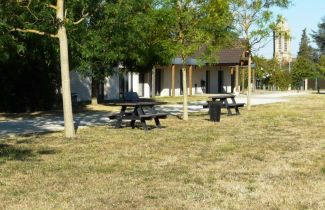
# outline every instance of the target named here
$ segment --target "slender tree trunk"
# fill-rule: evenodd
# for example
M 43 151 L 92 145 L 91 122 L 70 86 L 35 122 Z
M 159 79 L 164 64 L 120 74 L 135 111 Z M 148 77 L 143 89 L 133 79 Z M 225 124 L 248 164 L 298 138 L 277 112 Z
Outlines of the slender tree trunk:
M 186 58 L 182 57 L 182 75 L 183 79 L 182 77 L 183 83 L 183 120 L 188 120 L 188 115 L 187 98 L 187 79 L 186 79 L 187 77 L 185 65 L 185 59 Z
M 247 95 L 247 110 L 251 110 L 251 54 L 249 51 L 248 67 L 248 80 Z
M 60 45 L 60 52 L 61 70 L 62 84 L 63 106 L 64 115 L 65 133 L 65 137 L 70 138 L 74 138 L 75 136 L 75 132 L 73 119 L 72 108 L 71 98 L 70 81 L 69 69 L 68 48 L 68 43 L 67 38 L 66 29 L 62 22 L 64 19 L 64 0 L 57 0 L 57 18 L 59 25 L 58 29 L 58 33 Z
M 93 105 L 97 105 L 98 103 L 98 99 L 97 101 L 98 95 L 98 82 L 93 76 L 92 79 L 92 95 L 91 104 Z

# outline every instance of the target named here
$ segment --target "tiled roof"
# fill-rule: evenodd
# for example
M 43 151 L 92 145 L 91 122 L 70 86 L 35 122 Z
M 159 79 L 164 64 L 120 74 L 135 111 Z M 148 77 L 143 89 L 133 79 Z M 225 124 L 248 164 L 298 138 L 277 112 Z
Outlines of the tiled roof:
M 221 49 L 219 53 L 218 52 L 219 59 L 218 63 L 239 63 L 241 59 L 244 49 L 245 48 L 236 48 L 232 49 Z
M 231 49 L 221 49 L 217 54 L 217 55 L 219 58 L 218 63 L 240 63 L 244 48 L 235 48 Z M 188 57 L 189 58 L 194 59 L 198 58 L 201 53 L 203 53 L 206 48 L 205 46 L 200 49 L 201 50 L 196 51 L 193 55 Z

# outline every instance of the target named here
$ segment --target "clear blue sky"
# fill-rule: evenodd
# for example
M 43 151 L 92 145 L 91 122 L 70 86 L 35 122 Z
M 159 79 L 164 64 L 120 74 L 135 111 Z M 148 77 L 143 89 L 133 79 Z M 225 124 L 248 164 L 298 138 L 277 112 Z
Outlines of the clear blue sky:
M 289 25 L 291 29 L 291 35 L 293 38 L 291 41 L 291 47 L 292 57 L 297 57 L 297 53 L 299 49 L 299 44 L 301 37 L 303 29 L 307 28 L 307 34 L 311 41 L 311 45 L 316 48 L 316 46 L 311 37 L 310 34 L 312 30 L 317 31 L 318 29 L 317 24 L 321 22 L 321 18 L 325 16 L 325 0 L 292 0 L 294 5 L 289 8 L 290 9 L 283 10 L 276 8 L 272 9 L 275 15 L 280 14 L 286 18 Z M 273 46 L 272 41 L 257 53 L 260 55 L 262 55 L 267 58 L 273 58 Z

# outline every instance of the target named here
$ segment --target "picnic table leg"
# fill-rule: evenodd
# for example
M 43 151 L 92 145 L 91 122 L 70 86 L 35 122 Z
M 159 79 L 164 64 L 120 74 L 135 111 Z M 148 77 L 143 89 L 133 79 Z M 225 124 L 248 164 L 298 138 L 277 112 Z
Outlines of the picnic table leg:
M 225 100 L 223 100 L 225 106 L 226 106 L 229 116 L 232 116 L 233 115 L 229 106 L 228 107 L 228 102 L 226 98 Z
M 161 125 L 158 117 L 154 117 L 155 123 L 158 129 L 159 128 L 160 130 L 161 126 Z M 151 106 L 151 112 L 152 114 L 156 114 L 156 111 L 154 106 Z
M 235 110 L 237 115 L 241 115 L 240 114 L 239 110 L 237 106 L 235 106 Z M 231 98 L 233 104 L 236 104 L 235 98 Z
M 146 121 L 143 119 L 141 119 L 141 123 L 144 130 L 147 131 L 148 131 L 147 124 L 146 126 Z
M 134 120 L 137 115 L 138 115 L 137 108 L 134 108 L 134 110 L 131 117 L 131 126 L 133 130 L 135 127 L 135 121 L 137 120 Z
M 141 117 L 141 122 L 142 126 L 145 131 L 148 131 L 147 125 L 146 124 L 146 120 L 142 118 Z M 144 112 L 142 107 L 140 106 L 136 108 L 137 110 L 137 115 L 144 115 Z
M 115 129 L 116 129 L 120 128 L 121 122 L 122 124 L 122 119 L 125 114 L 126 106 L 122 106 L 120 113 L 117 118 L 117 123 L 116 121 Z
M 235 106 L 236 114 L 239 115 L 240 115 L 240 114 L 239 110 L 237 106 Z

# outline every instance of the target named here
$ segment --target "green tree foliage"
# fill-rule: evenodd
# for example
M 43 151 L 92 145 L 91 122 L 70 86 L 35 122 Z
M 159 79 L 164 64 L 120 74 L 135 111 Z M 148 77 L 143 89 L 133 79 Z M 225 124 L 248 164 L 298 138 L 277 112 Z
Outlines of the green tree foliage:
M 267 59 L 262 56 L 256 55 L 254 55 L 253 58 L 255 65 L 256 63 L 255 74 L 257 78 L 264 78 L 268 76 L 269 74 L 267 70 Z
M 69 69 L 69 59 L 67 31 L 71 31 L 78 30 L 82 22 L 86 23 L 85 19 L 95 12 L 102 4 L 102 0 L 72 0 L 68 1 L 60 0 L 19 0 L 15 1 L 7 0 L 3 0 L 0 4 L 0 18 L 2 21 L 2 25 L 10 32 L 32 33 L 53 38 L 57 38 L 60 48 L 60 62 L 62 82 L 63 102 L 65 129 L 65 137 L 74 137 L 75 133 L 73 121 L 70 86 Z
M 282 91 L 287 90 L 289 86 L 292 82 L 292 76 L 289 72 L 283 71 L 276 71 L 274 75 L 270 77 L 270 82 L 268 82 L 272 85 L 276 85 L 274 86 L 279 87 Z
M 318 31 L 312 31 L 313 33 L 311 35 L 314 40 L 316 43 L 319 49 L 322 53 L 323 55 L 325 52 L 325 16 L 324 16 L 321 21 L 323 22 L 318 23 Z
M 301 41 L 299 47 L 298 56 L 301 56 L 310 60 L 313 61 L 315 57 L 315 51 L 310 45 L 310 40 L 307 35 L 306 33 L 306 29 L 304 29 L 302 34 Z
M 29 34 L 21 36 L 19 35 L 15 36 L 15 41 L 24 43 L 24 52 L 18 53 L 20 46 L 12 42 L 8 45 L 6 47 L 8 58 L 5 62 L 0 63 L 0 90 L 0 112 L 27 112 L 51 109 L 56 99 L 56 87 L 58 76 L 58 68 L 56 60 L 58 56 L 58 54 L 55 47 L 49 38 L 39 39 L 39 36 Z
M 322 76 L 324 76 L 325 74 L 325 55 L 324 55 L 320 57 L 317 64 L 316 64 L 318 71 L 321 75 Z
M 129 0 L 123 1 L 110 1 L 104 2 L 101 8 L 93 15 L 88 19 L 88 23 L 84 30 L 79 30 L 79 36 L 82 40 L 79 45 L 80 59 L 79 65 L 76 69 L 93 77 L 93 103 L 97 103 L 96 95 L 97 91 L 97 81 L 103 80 L 105 76 L 110 76 L 118 72 L 116 68 L 120 63 L 127 71 L 136 72 L 148 72 L 155 64 L 166 65 L 170 64 L 173 56 L 169 50 L 164 47 L 163 43 L 166 36 L 166 32 L 161 30 L 159 22 L 161 10 L 154 9 L 152 0 L 141 0 L 137 1 Z
M 254 61 L 256 65 L 255 74 L 256 72 L 256 77 L 257 77 L 261 80 L 262 84 L 269 85 L 267 84 L 271 84 L 269 79 L 279 72 L 283 71 L 282 70 L 279 60 L 277 58 L 273 58 L 268 60 L 266 59 L 262 56 L 256 56 L 258 55 L 254 56 Z M 280 75 L 282 74 L 277 74 Z
M 280 16 L 277 21 L 274 21 L 273 13 L 271 9 L 274 7 L 284 8 L 288 8 L 292 2 L 289 0 L 231 0 L 230 9 L 233 15 L 234 19 L 235 26 L 235 30 L 245 41 L 240 44 L 244 44 L 246 49 L 249 53 L 248 77 L 251 78 L 251 70 L 250 61 L 252 54 L 256 52 L 267 44 L 268 39 L 276 28 L 277 23 L 280 19 Z M 248 82 L 247 109 L 250 110 L 251 108 L 251 87 L 250 89 L 251 80 L 249 79 Z
M 185 60 L 190 56 L 203 47 L 204 51 L 197 60 L 203 66 L 203 60 L 209 63 L 216 62 L 217 58 L 213 55 L 221 45 L 220 44 L 224 38 L 229 24 L 229 20 L 230 14 L 228 8 L 228 1 L 226 0 L 203 1 L 199 0 L 156 0 L 156 8 L 161 12 L 159 17 L 161 24 L 159 27 L 167 31 L 165 39 L 169 41 L 167 48 L 173 52 L 174 57 L 181 57 L 182 61 L 183 87 L 183 94 L 184 98 L 183 105 L 183 119 L 188 120 L 187 99 L 187 88 L 186 73 Z
M 271 85 L 270 81 L 271 77 L 272 77 L 278 73 L 278 72 L 282 72 L 283 70 L 280 64 L 280 62 L 277 58 L 273 58 L 268 60 L 267 59 L 265 66 L 265 72 L 264 70 L 265 75 L 262 80 L 263 84 L 269 85 L 270 83 Z M 280 73 L 279 75 L 281 75 Z
M 298 81 L 299 82 L 303 79 L 316 77 L 314 76 L 317 75 L 315 68 L 315 64 L 310 60 L 309 59 L 302 56 L 298 56 L 297 61 L 293 65 L 292 71 L 293 81 L 296 82 L 295 85 Z

